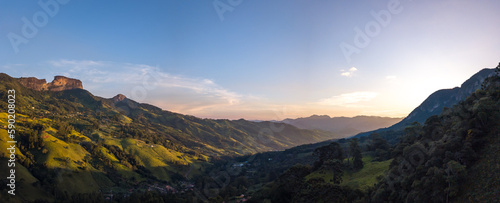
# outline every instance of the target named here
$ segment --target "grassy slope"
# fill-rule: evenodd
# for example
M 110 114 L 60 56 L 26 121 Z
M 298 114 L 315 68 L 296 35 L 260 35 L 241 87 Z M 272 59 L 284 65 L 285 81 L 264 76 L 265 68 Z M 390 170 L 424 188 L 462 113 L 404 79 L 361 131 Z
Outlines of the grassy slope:
M 50 127 L 43 132 L 41 136 L 45 145 L 46 153 L 42 153 L 42 150 L 32 150 L 32 152 L 40 163 L 46 163 L 47 167 L 59 171 L 57 179 L 58 188 L 71 194 L 76 192 L 83 193 L 95 192 L 102 188 L 107 188 L 115 186 L 101 171 L 94 168 L 89 164 L 85 163 L 84 157 L 91 154 L 78 144 L 65 142 L 53 136 L 57 133 L 56 129 Z M 170 175 L 174 172 L 184 174 L 187 170 L 189 163 L 194 165 L 191 176 L 199 172 L 200 165 L 194 158 L 173 150 L 171 150 L 159 145 L 152 145 L 136 139 L 118 139 L 107 136 L 105 132 L 98 132 L 101 138 L 104 138 L 106 144 L 114 145 L 133 155 L 140 163 L 152 172 L 154 176 L 162 180 L 170 180 Z M 24 195 L 25 200 L 33 200 L 45 196 L 43 191 L 32 186 L 32 183 L 37 181 L 26 168 L 19 164 L 17 164 L 19 171 L 17 171 L 18 177 L 23 177 L 24 182 L 20 187 L 28 194 Z M 101 147 L 100 152 L 111 161 L 118 173 L 127 179 L 134 177 L 137 181 L 146 180 L 135 172 L 121 163 L 108 149 Z M 0 147 L 7 148 L 8 135 L 6 129 L 0 129 Z M 18 122 L 35 122 L 49 124 L 53 122 L 49 119 L 45 118 L 34 121 L 19 114 L 18 118 L 25 117 Z M 76 131 L 72 131 L 71 135 L 78 138 L 83 141 L 92 141 L 87 137 L 82 135 Z M 6 122 L 7 113 L 0 113 L 0 127 L 7 125 Z M 185 166 L 184 168 L 176 167 L 171 167 L 173 162 Z M 15 156 L 24 156 L 18 149 Z M 9 156 L 2 151 L 4 157 Z
M 353 173 L 344 173 L 343 177 L 343 181 L 340 185 L 345 185 L 354 188 L 358 188 L 364 190 L 378 182 L 376 177 L 383 175 L 389 168 L 390 162 L 391 164 L 392 159 L 380 162 L 372 162 L 372 157 L 363 157 L 364 166 L 363 169 Z
M 46 194 L 41 188 L 33 186 L 33 183 L 39 181 L 34 177 L 33 177 L 29 171 L 25 167 L 20 164 L 16 162 L 15 168 L 8 168 L 7 163 L 8 159 L 4 157 L 10 156 L 8 154 L 4 154 L 4 150 L 0 152 L 4 155 L 0 157 L 0 173 L 1 177 L 6 177 L 10 175 L 9 173 L 10 169 L 14 169 L 16 177 L 16 198 L 8 200 L 11 202 L 16 202 L 33 201 L 38 198 L 47 198 Z M 7 131 L 4 129 L 0 129 L 0 149 L 7 149 L 9 147 L 7 141 L 9 140 Z M 6 200 L 6 199 L 10 198 L 5 191 L 0 194 L 0 199 Z M 16 159 L 23 155 L 16 149 Z M 0 117 L 6 117 L 3 112 Z
M 349 186 L 353 188 L 358 188 L 362 190 L 368 189 L 368 188 L 373 186 L 377 181 L 377 177 L 382 175 L 389 169 L 389 165 L 392 160 L 388 160 L 380 162 L 372 162 L 372 157 L 366 156 L 364 158 L 363 156 L 364 168 L 356 172 L 344 172 L 341 185 Z M 319 170 L 312 173 L 306 176 L 306 180 L 314 178 L 323 178 L 326 182 L 330 182 L 334 174 L 330 171 Z
M 47 154 L 39 154 L 39 161 L 47 164 L 48 168 L 59 170 L 58 181 L 58 187 L 64 191 L 68 191 L 69 194 L 80 192 L 86 193 L 99 191 L 99 184 L 94 180 L 91 171 L 97 171 L 83 161 L 86 155 L 90 155 L 84 148 L 77 144 L 73 143 L 67 143 L 55 137 L 48 133 L 56 130 L 50 128 L 45 132 L 41 134 L 47 150 Z M 83 136 L 74 131 L 71 133 L 79 137 Z

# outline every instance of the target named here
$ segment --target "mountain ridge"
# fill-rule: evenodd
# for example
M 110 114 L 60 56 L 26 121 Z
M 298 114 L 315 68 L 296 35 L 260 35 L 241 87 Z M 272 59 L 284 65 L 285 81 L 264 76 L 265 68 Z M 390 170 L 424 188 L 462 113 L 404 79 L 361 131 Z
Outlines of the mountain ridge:
M 53 81 L 49 83 L 47 83 L 45 79 L 39 79 L 35 77 L 27 77 L 15 78 L 19 83 L 28 88 L 39 91 L 46 91 L 44 90 L 53 91 L 61 91 L 75 89 L 83 89 L 83 85 L 81 81 L 77 79 L 70 78 L 63 76 L 55 76 Z
M 19 191 L 20 202 L 30 202 L 40 198 L 52 202 L 63 194 L 67 198 L 79 193 L 96 193 L 113 190 L 124 194 L 131 190 L 139 192 L 146 191 L 155 184 L 172 184 L 189 180 L 209 167 L 211 161 L 268 151 L 284 150 L 295 146 L 339 138 L 333 133 L 317 130 L 304 130 L 288 124 L 268 122 L 253 122 L 245 120 L 207 119 L 171 112 L 146 103 L 139 103 L 119 94 L 112 98 L 99 97 L 84 89 L 61 85 L 59 91 L 47 91 L 41 86 L 23 84 L 17 79 L 0 72 L 0 97 L 7 98 L 8 90 L 14 89 L 16 93 L 16 149 L 16 164 L 27 169 L 16 177 L 31 181 L 19 183 L 19 187 L 31 189 Z M 5 148 L 9 137 L 6 129 L 8 113 L 0 112 L 0 147 Z M 0 151 L 0 175 L 7 177 L 3 174 L 9 154 Z M 8 105 L 7 100 L 0 100 L 0 109 L 7 109 Z M 36 194 L 50 194 L 42 197 Z M 36 80 L 40 85 L 44 80 Z M 176 185 L 179 189 L 184 186 Z
M 327 139 L 336 138 L 334 134 L 316 131 L 301 132 L 297 134 L 289 132 L 288 137 L 280 132 L 271 131 L 270 135 L 265 134 L 271 129 L 271 125 L 275 125 L 279 126 L 280 124 L 269 122 L 264 122 L 254 123 L 250 121 L 242 120 L 212 119 L 203 119 L 188 115 L 184 115 L 168 111 L 146 103 L 139 103 L 126 97 L 124 94 L 118 94 L 112 98 L 103 98 L 96 96 L 84 89 L 79 80 L 57 75 L 52 83 L 45 83 L 45 79 L 27 78 L 13 78 L 5 74 L 1 74 L 9 79 L 4 81 L 14 81 L 31 90 L 39 92 L 40 91 L 50 90 L 49 94 L 56 93 L 58 98 L 68 101 L 79 103 L 89 110 L 95 110 L 99 113 L 108 108 L 120 114 L 122 118 L 127 119 L 150 119 L 150 122 L 168 126 L 175 129 L 183 128 L 186 132 L 195 133 L 190 129 L 184 128 L 191 125 L 203 128 L 207 126 L 218 128 L 222 125 L 226 124 L 231 125 L 231 131 L 235 130 L 235 133 L 242 136 L 244 133 L 236 128 L 250 125 L 258 128 L 251 130 L 252 137 L 257 138 L 269 139 L 275 141 L 274 138 L 279 138 L 283 140 L 276 143 L 268 141 L 269 146 L 263 147 L 257 147 L 253 149 L 244 146 L 240 149 L 239 153 L 252 153 L 270 150 L 283 150 L 292 146 L 327 140 Z M 284 124 L 280 125 L 285 125 L 284 131 L 290 130 L 300 132 L 300 129 Z M 228 136 L 233 142 L 243 146 L 232 134 Z M 207 133 L 209 134 L 218 131 L 213 129 L 207 129 L 207 132 L 195 130 L 203 134 Z M 313 136 L 311 137 L 304 136 L 309 133 L 311 135 L 322 135 L 318 137 Z M 203 139 L 199 135 L 196 139 Z M 300 142 L 294 144 L 298 139 Z M 266 132 L 261 132 L 263 128 Z M 271 135 L 275 136 L 272 139 Z
M 450 108 L 454 105 L 465 99 L 476 90 L 481 88 L 482 82 L 487 78 L 495 74 L 495 68 L 484 68 L 473 75 L 468 79 L 462 83 L 460 87 L 453 87 L 455 88 L 437 90 L 429 96 L 406 117 L 399 122 L 389 127 L 366 132 L 361 132 L 353 137 L 361 137 L 369 135 L 376 132 L 377 133 L 391 131 L 403 130 L 407 126 L 415 122 L 422 124 L 424 124 L 425 120 L 431 116 L 440 114 L 444 108 Z
M 348 137 L 354 135 L 358 133 L 390 126 L 402 120 L 402 118 L 396 118 L 376 116 L 366 116 L 364 115 L 352 117 L 331 117 L 327 115 L 312 115 L 308 117 L 304 117 L 293 119 L 285 119 L 279 122 L 287 123 L 303 129 L 314 129 L 323 130 L 336 133 L 344 137 Z

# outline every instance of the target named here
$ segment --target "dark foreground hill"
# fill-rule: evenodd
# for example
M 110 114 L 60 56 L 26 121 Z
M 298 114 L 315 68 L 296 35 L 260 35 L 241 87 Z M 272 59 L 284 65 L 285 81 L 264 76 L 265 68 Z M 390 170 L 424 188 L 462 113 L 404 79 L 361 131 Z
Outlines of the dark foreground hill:
M 439 115 L 428 118 L 423 126 L 415 125 L 406 129 L 406 134 L 392 152 L 394 159 L 385 178 L 376 185 L 371 197 L 376 202 L 468 202 L 500 202 L 499 168 L 498 161 L 500 156 L 498 149 L 500 126 L 500 76 L 494 76 L 485 80 L 480 89 L 475 91 L 468 97 L 450 109 L 446 109 Z

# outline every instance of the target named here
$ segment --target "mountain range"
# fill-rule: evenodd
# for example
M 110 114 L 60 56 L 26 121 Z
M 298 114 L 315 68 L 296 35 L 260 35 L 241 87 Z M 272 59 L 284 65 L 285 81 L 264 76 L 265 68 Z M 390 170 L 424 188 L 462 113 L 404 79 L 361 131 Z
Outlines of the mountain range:
M 147 191 L 160 185 L 179 183 L 178 187 L 186 188 L 186 182 L 196 177 L 203 178 L 203 173 L 219 166 L 213 161 L 224 160 L 228 157 L 237 157 L 263 152 L 283 150 L 300 145 L 344 138 L 357 132 L 395 124 L 390 127 L 356 135 L 356 137 L 364 137 L 374 132 L 402 131 L 407 125 L 417 122 L 424 123 L 427 118 L 459 103 L 480 88 L 485 78 L 495 73 L 493 69 L 483 69 L 457 88 L 436 91 L 404 119 L 360 116 L 352 118 L 335 118 L 315 115 L 307 118 L 287 119 L 280 122 L 215 119 L 204 119 L 163 110 L 152 105 L 137 102 L 121 94 L 111 98 L 98 97 L 83 88 L 81 81 L 57 75 L 51 83 L 34 78 L 13 78 L 0 72 L 0 98 L 6 98 L 10 89 L 16 89 L 16 166 L 19 195 L 13 198 L 6 193 L 5 180 L 2 180 L 0 198 L 20 202 L 39 200 L 54 201 L 58 199 L 68 199 L 82 193 L 91 194 L 112 191 L 122 194 Z M 294 150 L 285 151 L 280 159 L 285 161 L 290 158 L 312 162 L 314 148 L 328 143 L 314 145 L 308 145 L 305 153 L 298 153 Z M 4 149 L 8 148 L 7 113 L 1 112 L 0 117 L 0 148 Z M 7 177 L 7 163 L 10 156 L 3 149 L 0 153 L 0 176 Z M 0 109 L 7 109 L 8 103 L 4 100 L 0 100 Z M 371 141 L 360 139 L 361 144 Z M 231 164 L 223 168 L 235 168 Z M 258 161 L 273 161 L 266 158 Z M 240 162 L 236 167 L 244 165 Z
M 388 127 L 402 120 L 402 118 L 392 118 L 388 117 L 368 116 L 344 117 L 331 117 L 327 115 L 312 115 L 312 116 L 303 118 L 291 119 L 286 119 L 280 122 L 293 125 L 299 128 L 306 129 L 311 129 L 322 130 L 332 132 L 340 136 L 344 137 L 348 137 L 359 133 L 378 129 Z
M 200 173 L 208 162 L 227 156 L 238 156 L 267 151 L 282 150 L 299 145 L 340 138 L 339 136 L 327 131 L 300 129 L 289 124 L 268 122 L 253 122 L 245 120 L 204 119 L 163 110 L 152 105 L 136 102 L 121 94 L 111 98 L 98 97 L 83 88 L 81 81 L 57 75 L 51 83 L 34 78 L 13 78 L 6 74 L 0 74 L 0 98 L 7 98 L 8 90 L 14 89 L 16 93 L 16 163 L 19 179 L 25 180 L 18 183 L 18 187 L 25 188 L 18 193 L 22 201 L 33 201 L 40 198 L 51 201 L 56 197 L 66 194 L 66 198 L 78 193 L 91 193 L 105 190 L 122 191 L 129 189 L 143 191 L 149 187 L 151 181 L 162 182 L 188 178 Z M 7 150 L 7 141 L 11 140 L 7 132 L 7 112 L 0 112 L 0 147 Z M 0 150 L 0 175 L 7 177 L 6 168 L 9 155 L 5 150 Z M 7 99 L 0 100 L 0 109 L 8 109 Z M 0 199 L 4 198 L 5 193 L 0 194 Z

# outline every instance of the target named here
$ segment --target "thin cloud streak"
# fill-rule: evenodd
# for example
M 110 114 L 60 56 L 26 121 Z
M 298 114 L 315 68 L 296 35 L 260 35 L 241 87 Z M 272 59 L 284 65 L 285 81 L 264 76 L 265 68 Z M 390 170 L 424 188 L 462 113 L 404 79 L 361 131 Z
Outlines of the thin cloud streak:
M 354 74 L 358 69 L 354 67 L 351 68 L 347 70 L 347 71 L 343 69 L 341 71 L 341 76 L 348 77 L 352 77 Z
M 328 98 L 322 99 L 321 100 L 317 102 L 317 104 L 322 105 L 335 106 L 350 107 L 357 106 L 359 103 L 364 102 L 370 101 L 375 98 L 377 97 L 378 93 L 376 92 L 351 92 L 353 93 L 348 93 L 342 94 Z

